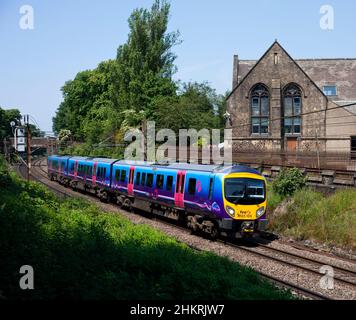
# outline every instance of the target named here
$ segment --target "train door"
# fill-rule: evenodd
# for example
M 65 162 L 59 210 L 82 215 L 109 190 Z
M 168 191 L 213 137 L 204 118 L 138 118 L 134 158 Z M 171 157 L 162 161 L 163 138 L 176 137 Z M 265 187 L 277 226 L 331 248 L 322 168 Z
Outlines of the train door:
M 135 167 L 130 167 L 128 183 L 128 194 L 132 196 L 134 195 L 134 181 Z
M 95 185 L 96 185 L 97 173 L 97 169 L 98 163 L 95 162 L 93 166 L 93 171 L 92 175 L 93 173 L 92 180 L 92 184 Z
M 77 178 L 78 174 L 78 161 L 77 160 L 75 161 L 74 174 L 75 178 Z
M 175 206 L 179 208 L 184 208 L 184 190 L 185 184 L 186 172 L 184 171 L 178 171 L 177 176 L 176 184 L 175 197 Z

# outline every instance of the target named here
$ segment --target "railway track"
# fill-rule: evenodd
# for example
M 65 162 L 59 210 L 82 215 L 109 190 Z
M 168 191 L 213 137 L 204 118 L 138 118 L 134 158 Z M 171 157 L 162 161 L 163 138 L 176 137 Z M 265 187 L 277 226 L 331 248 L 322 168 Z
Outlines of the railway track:
M 279 249 L 254 241 L 246 241 L 243 245 L 235 243 L 227 239 L 219 239 L 218 242 L 240 251 L 255 255 L 263 259 L 271 260 L 297 270 L 301 270 L 319 277 L 324 276 L 320 272 L 320 268 L 326 264 L 318 259 L 314 259 L 291 252 Z M 331 300 L 333 298 L 322 293 L 314 291 L 296 284 L 271 275 L 261 271 L 257 271 L 262 277 L 272 282 L 281 287 L 287 288 L 303 296 L 319 300 Z M 70 192 L 63 191 L 64 187 L 50 182 L 45 169 L 47 164 L 42 164 L 43 159 L 38 159 L 33 162 L 33 172 L 32 177 L 37 181 L 45 185 L 56 193 L 64 197 L 74 197 Z M 335 273 L 333 280 L 356 290 L 356 271 L 341 267 L 334 264 L 327 264 L 328 266 L 332 267 Z M 191 233 L 189 229 L 170 220 L 159 218 L 159 222 L 178 228 L 182 231 L 187 233 Z M 204 251 L 194 246 L 190 246 L 191 248 L 200 251 Z M 356 264 L 350 261 L 347 262 L 354 264 L 356 269 Z

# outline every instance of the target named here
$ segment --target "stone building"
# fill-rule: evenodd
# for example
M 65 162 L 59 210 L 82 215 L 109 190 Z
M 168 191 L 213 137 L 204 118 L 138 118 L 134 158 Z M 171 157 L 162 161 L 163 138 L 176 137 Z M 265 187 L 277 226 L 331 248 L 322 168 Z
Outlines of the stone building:
M 226 127 L 233 127 L 233 147 L 235 151 L 287 151 L 294 152 L 313 151 L 317 149 L 321 152 L 336 153 L 349 153 L 356 150 L 356 106 L 339 107 L 356 102 L 356 59 L 302 59 L 294 60 L 276 40 L 259 61 L 249 60 L 239 60 L 238 56 L 234 56 L 233 75 L 233 89 L 227 101 L 230 118 Z

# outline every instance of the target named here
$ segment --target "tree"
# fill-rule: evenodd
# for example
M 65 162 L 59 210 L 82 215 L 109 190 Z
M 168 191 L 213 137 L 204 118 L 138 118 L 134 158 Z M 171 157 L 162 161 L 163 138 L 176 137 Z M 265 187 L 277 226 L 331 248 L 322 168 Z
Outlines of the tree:
M 176 56 L 171 52 L 172 47 L 179 43 L 179 32 L 167 33 L 170 5 L 165 1 L 156 0 L 153 5 L 150 11 L 145 9 L 138 9 L 133 12 L 128 20 L 130 29 L 127 43 L 119 47 L 117 54 L 117 62 L 113 80 L 114 89 L 113 96 L 116 108 L 121 111 L 127 110 L 144 111 L 147 117 L 151 118 L 153 114 L 152 106 L 153 100 L 162 97 L 175 96 L 177 87 L 172 78 L 172 76 L 176 70 L 174 63 Z
M 158 128 L 169 128 L 173 130 L 178 134 L 179 129 L 193 129 L 200 130 L 205 128 L 209 129 L 213 128 L 220 129 L 219 109 L 223 102 L 223 96 L 217 95 L 215 90 L 210 87 L 207 83 L 195 83 L 182 84 L 179 94 L 175 97 L 171 97 L 164 99 L 157 99 L 155 105 L 155 110 L 154 117 Z
M 16 125 L 20 125 L 21 121 L 21 114 L 19 110 L 17 109 L 11 109 L 5 110 L 0 107 L 0 139 L 12 137 L 13 135 L 12 129 L 10 123 L 10 122 L 14 121 Z
M 126 127 L 138 127 L 143 119 L 152 119 L 154 113 L 153 108 L 153 102 L 161 97 L 168 97 L 176 95 L 177 86 L 171 78 L 176 69 L 174 65 L 175 56 L 171 51 L 172 47 L 178 43 L 179 32 L 167 33 L 170 5 L 164 0 L 155 0 L 151 10 L 143 9 L 136 9 L 131 15 L 128 21 L 130 30 L 127 42 L 118 48 L 116 59 L 103 62 L 96 69 L 79 72 L 74 79 L 66 82 L 62 89 L 63 99 L 53 120 L 53 129 L 57 134 L 62 129 L 67 129 L 71 131 L 74 138 L 91 143 L 96 143 L 111 136 L 115 136 Z
M 67 81 L 61 90 L 62 90 L 64 100 L 60 105 L 53 120 L 53 128 L 54 132 L 59 133 L 61 129 L 65 129 L 70 130 L 75 138 L 80 139 L 84 139 L 85 137 L 84 127 L 86 126 L 87 117 L 90 112 L 103 105 L 113 105 L 110 99 L 111 81 L 111 73 L 114 67 L 115 61 L 109 60 L 99 64 L 97 68 L 93 70 L 88 70 L 78 73 L 74 80 Z

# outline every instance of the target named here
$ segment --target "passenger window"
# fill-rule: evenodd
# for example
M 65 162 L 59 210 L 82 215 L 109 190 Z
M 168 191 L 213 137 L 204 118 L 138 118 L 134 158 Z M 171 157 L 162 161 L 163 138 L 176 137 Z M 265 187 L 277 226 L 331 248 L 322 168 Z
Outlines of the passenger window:
M 196 190 L 196 179 L 194 178 L 190 178 L 189 181 L 188 188 L 188 192 L 190 195 L 194 195 Z
M 168 191 L 172 191 L 173 185 L 173 176 L 167 176 L 166 189 Z
M 142 173 L 142 177 L 141 184 L 143 186 L 145 186 L 146 178 L 146 173 Z
M 157 181 L 156 185 L 158 189 L 163 189 L 164 181 L 164 176 L 162 175 L 158 175 L 157 177 Z
M 120 170 L 116 170 L 115 177 L 115 181 L 119 182 L 120 176 Z
M 139 172 L 137 172 L 136 179 L 136 185 L 139 185 L 140 183 L 141 173 Z
M 125 182 L 126 178 L 126 170 L 122 170 L 121 173 L 121 182 Z
M 153 174 L 147 174 L 147 178 L 146 185 L 148 187 L 152 187 L 153 185 Z
M 213 187 L 213 178 L 210 178 L 209 193 L 209 200 L 212 200 L 212 196 L 214 195 L 212 195 Z

